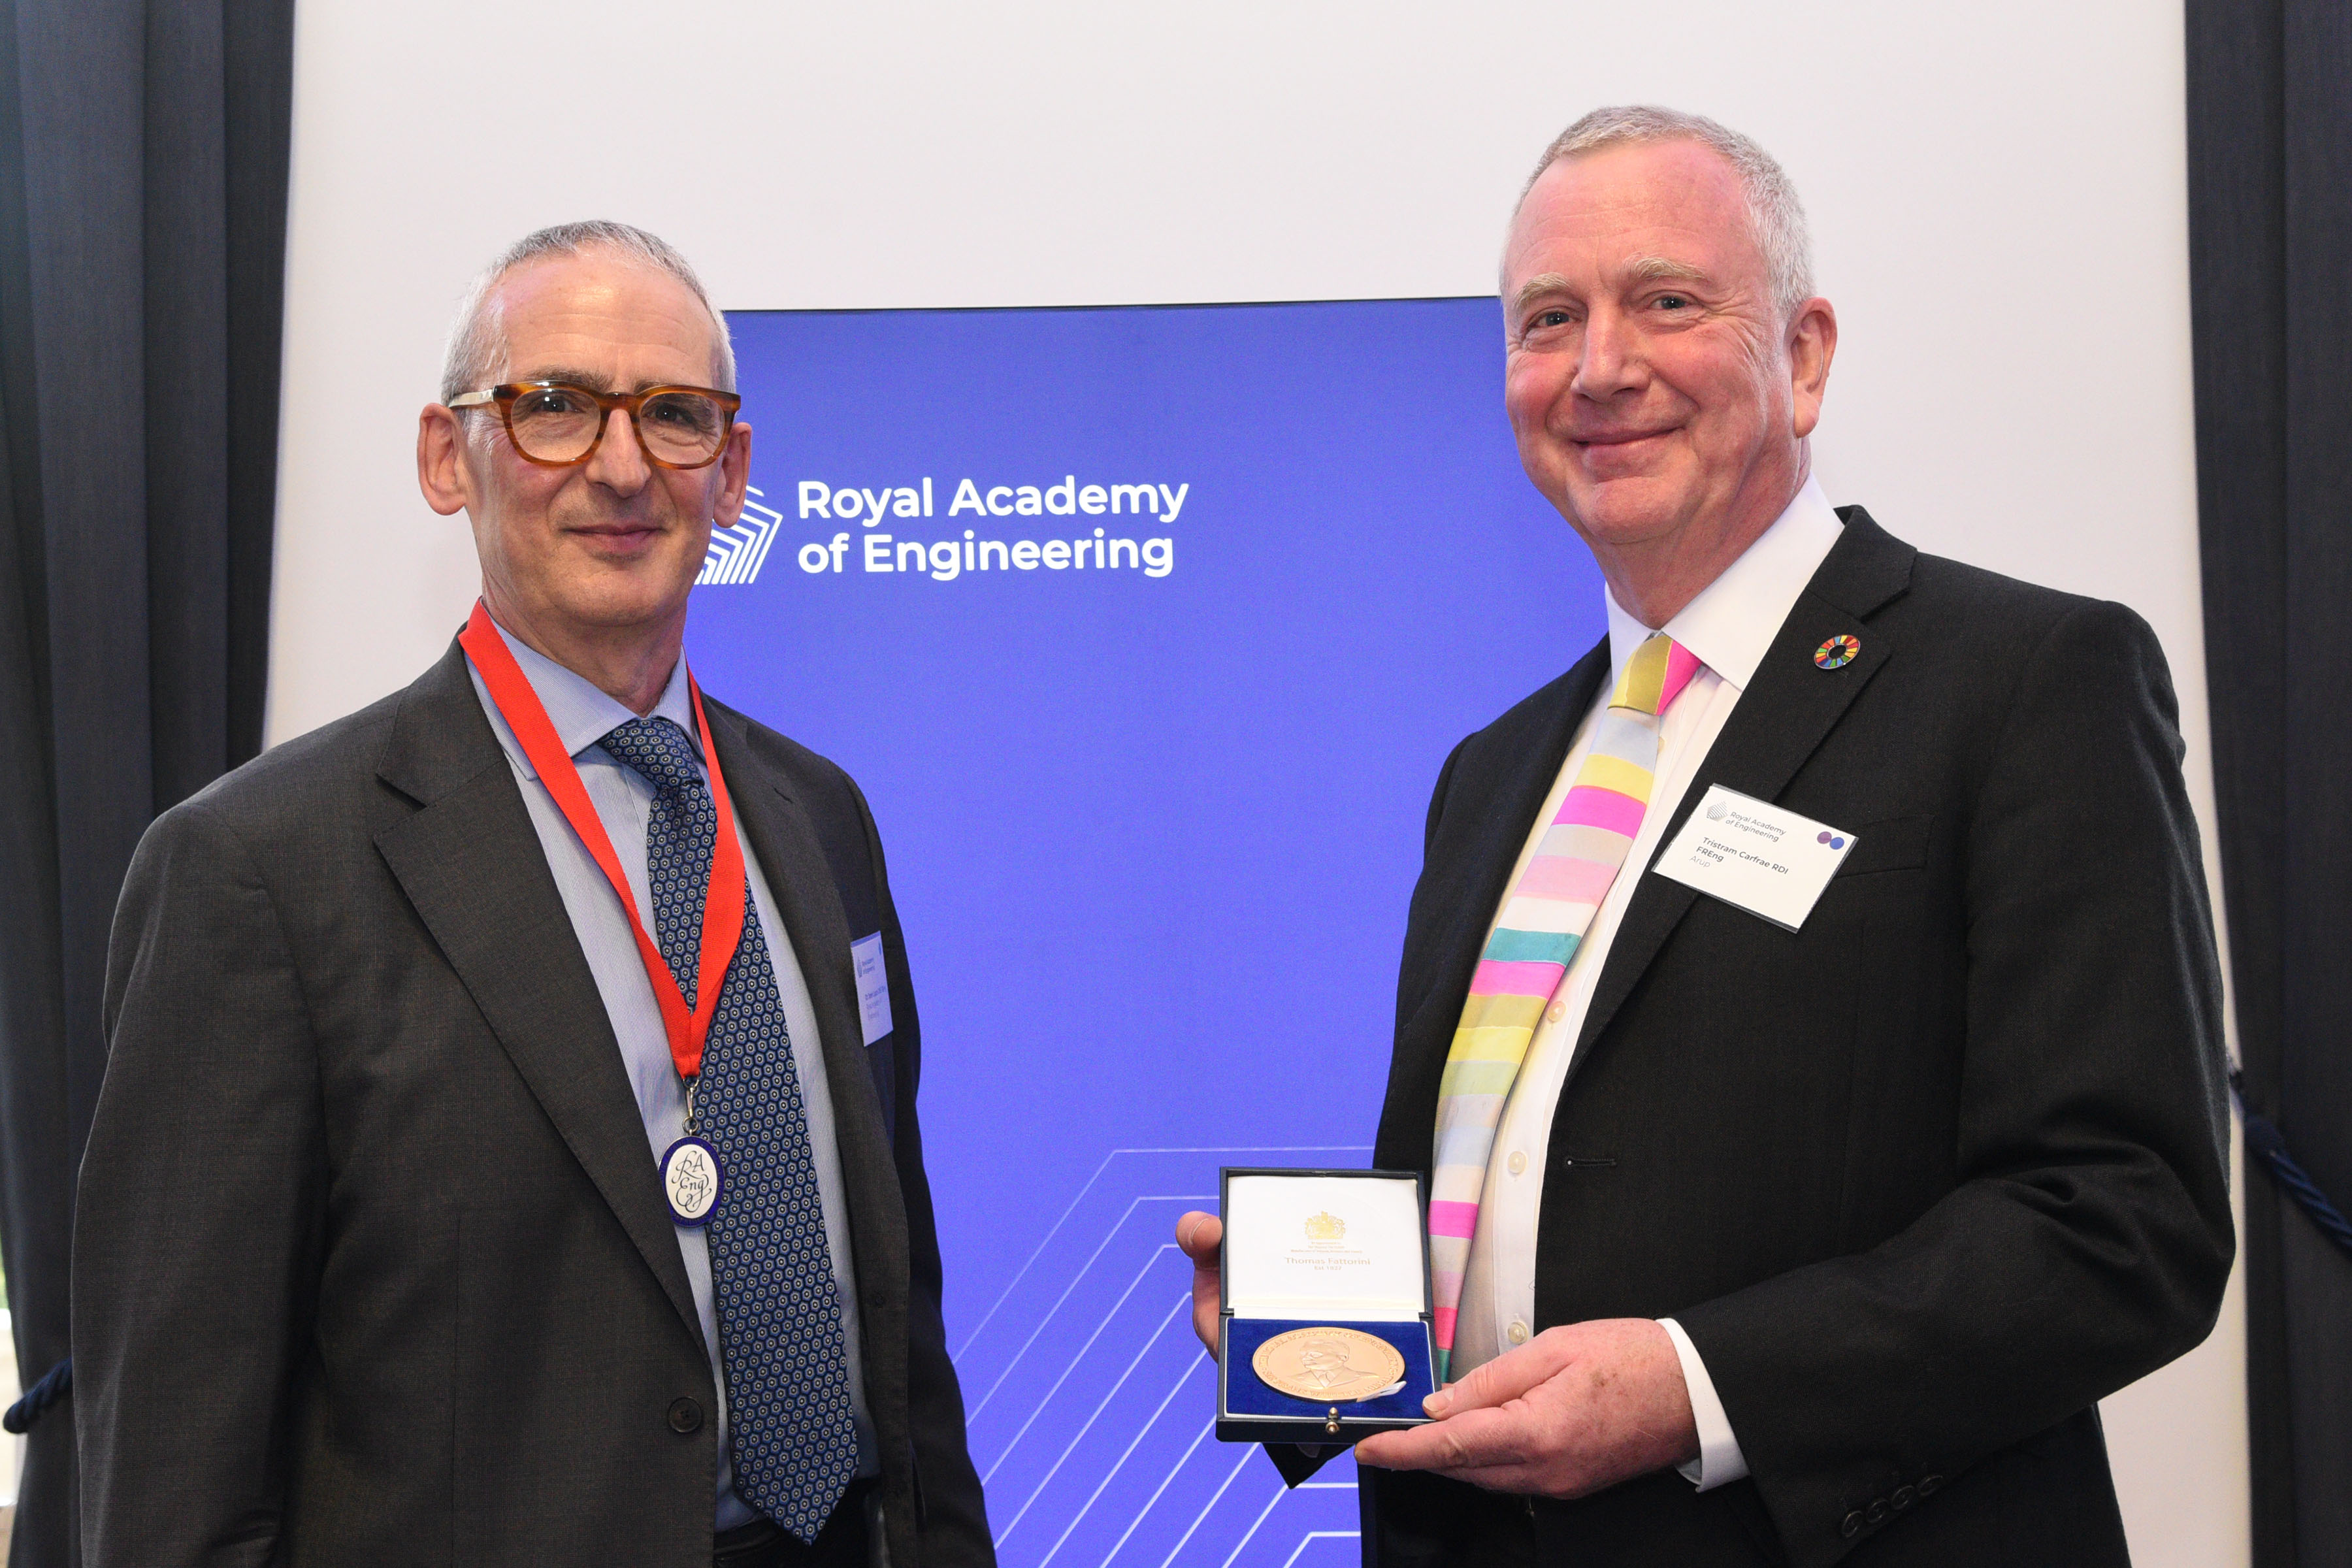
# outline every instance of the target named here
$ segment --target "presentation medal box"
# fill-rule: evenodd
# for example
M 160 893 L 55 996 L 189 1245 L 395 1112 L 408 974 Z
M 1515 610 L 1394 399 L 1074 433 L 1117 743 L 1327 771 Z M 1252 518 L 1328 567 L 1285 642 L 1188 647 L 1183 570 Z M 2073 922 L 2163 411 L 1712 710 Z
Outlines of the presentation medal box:
M 1407 1172 L 1227 1168 L 1221 1173 L 1223 1306 L 1220 1326 L 1216 1434 L 1221 1440 L 1347 1445 L 1372 1433 L 1423 1424 L 1423 1400 L 1434 1390 L 1429 1267 L 1421 1178 Z

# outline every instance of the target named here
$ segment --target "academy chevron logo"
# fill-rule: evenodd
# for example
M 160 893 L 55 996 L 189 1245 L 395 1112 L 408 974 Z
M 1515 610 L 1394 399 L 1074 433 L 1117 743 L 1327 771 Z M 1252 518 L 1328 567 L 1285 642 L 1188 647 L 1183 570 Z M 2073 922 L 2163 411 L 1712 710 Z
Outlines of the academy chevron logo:
M 734 527 L 713 531 L 703 567 L 695 581 L 697 584 L 751 584 L 756 580 L 783 520 L 782 513 L 754 499 L 763 494 L 757 487 L 748 487 L 741 521 Z

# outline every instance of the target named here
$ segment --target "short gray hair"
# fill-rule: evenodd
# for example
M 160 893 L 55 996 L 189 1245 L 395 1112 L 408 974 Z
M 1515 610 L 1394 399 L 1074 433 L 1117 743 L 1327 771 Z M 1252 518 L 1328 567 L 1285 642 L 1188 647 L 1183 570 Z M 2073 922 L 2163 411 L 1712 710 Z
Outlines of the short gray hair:
M 1706 117 L 1655 106 L 1601 107 L 1580 117 L 1549 145 L 1520 194 L 1520 202 L 1549 166 L 1563 159 L 1615 146 L 1680 140 L 1697 142 L 1722 155 L 1740 175 L 1754 234 L 1765 261 L 1775 300 L 1785 319 L 1813 293 L 1808 224 L 1795 187 L 1778 161 L 1752 139 Z
M 442 403 L 487 385 L 502 374 L 508 349 L 496 286 L 513 268 L 541 258 L 577 255 L 593 249 L 611 251 L 676 279 L 692 291 L 709 313 L 714 327 L 715 347 L 712 373 L 719 390 L 736 391 L 736 366 L 729 328 L 686 258 L 667 242 L 643 229 L 606 219 L 561 224 L 538 230 L 508 247 L 474 279 L 459 309 L 446 347 L 441 387 Z

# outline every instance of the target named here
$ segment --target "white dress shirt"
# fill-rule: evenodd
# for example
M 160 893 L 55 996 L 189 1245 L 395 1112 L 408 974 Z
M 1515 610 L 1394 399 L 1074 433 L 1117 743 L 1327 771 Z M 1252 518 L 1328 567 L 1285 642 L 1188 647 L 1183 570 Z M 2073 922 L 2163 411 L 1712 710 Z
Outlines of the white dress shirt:
M 1654 630 L 1664 630 L 1705 664 L 1664 716 L 1652 799 L 1626 859 L 1534 1034 L 1496 1131 L 1466 1270 L 1451 1367 L 1455 1377 L 1527 1341 L 1534 1331 L 1537 1248 L 1550 1126 L 1574 1047 L 1620 924 L 1659 846 L 1663 832 L 1773 639 L 1843 528 L 1817 483 L 1810 479 L 1783 513 L 1742 555 L 1662 628 L 1644 627 L 1604 591 L 1612 670 L 1580 729 L 1507 885 L 1515 885 L 1584 762 L 1592 730 L 1630 657 Z M 1701 1458 L 1681 1468 L 1703 1491 L 1746 1476 L 1748 1468 L 1711 1381 L 1689 1337 L 1670 1319 L 1662 1321 L 1675 1344 L 1687 1384 L 1701 1443 Z M 1559 1237 L 1572 1263 L 1575 1237 Z
M 647 1136 L 649 1180 L 659 1156 L 684 1132 L 684 1092 L 653 990 L 629 924 L 608 879 L 549 793 L 469 661 L 468 674 L 513 772 L 620 1047 Z M 861 1477 L 879 1474 L 878 1447 L 866 1401 L 845 1200 L 824 1061 L 809 989 L 740 816 L 736 818 L 754 908 L 771 954 L 805 1109 L 829 1253 L 839 1294 Z M 646 930 L 656 930 L 646 873 L 648 825 L 655 789 L 598 744 L 604 734 L 638 716 L 589 681 L 523 644 L 499 628 L 572 759 L 625 875 Z M 716 1529 L 725 1531 L 759 1517 L 733 1490 L 726 1389 L 705 1229 L 680 1226 L 676 1231 L 719 1392 Z M 683 658 L 649 718 L 669 719 L 686 733 L 709 782 Z

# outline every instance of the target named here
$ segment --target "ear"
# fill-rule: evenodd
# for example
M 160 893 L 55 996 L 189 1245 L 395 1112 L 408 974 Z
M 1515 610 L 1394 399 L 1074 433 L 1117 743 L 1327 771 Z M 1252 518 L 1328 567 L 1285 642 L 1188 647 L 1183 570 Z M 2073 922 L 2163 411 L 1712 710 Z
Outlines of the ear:
M 466 435 L 460 416 L 446 406 L 433 403 L 420 412 L 417 448 L 419 487 L 433 510 L 446 517 L 466 509 L 472 500 L 474 477 L 466 459 Z
M 739 421 L 731 426 L 725 447 L 717 462 L 719 482 L 712 510 L 713 527 L 721 529 L 734 526 L 739 520 L 745 502 L 752 431 L 749 425 Z
M 1807 438 L 1817 425 L 1837 341 L 1837 324 L 1833 308 L 1826 299 L 1816 297 L 1802 303 L 1790 324 L 1788 342 L 1793 392 L 1792 423 L 1796 438 Z

